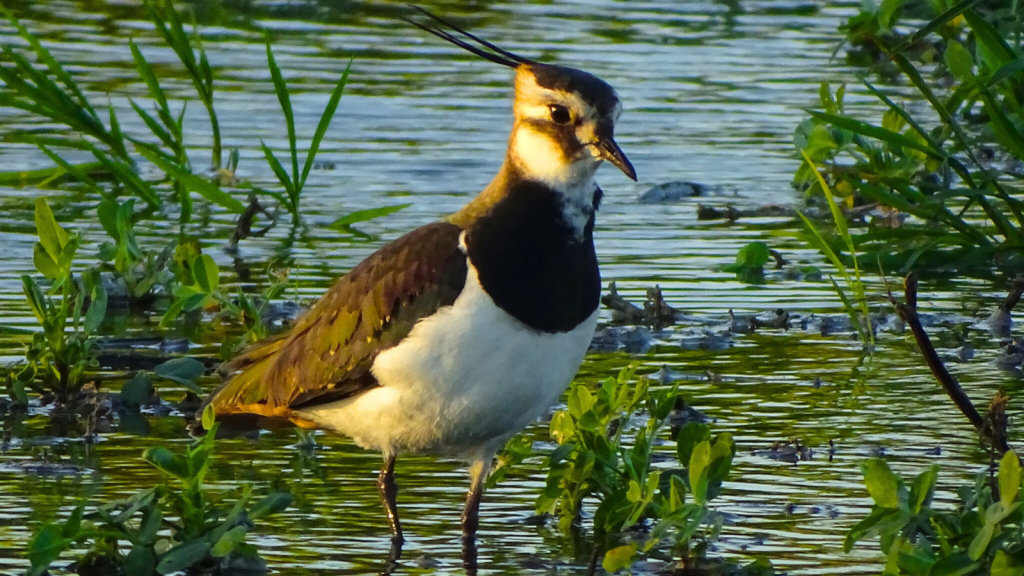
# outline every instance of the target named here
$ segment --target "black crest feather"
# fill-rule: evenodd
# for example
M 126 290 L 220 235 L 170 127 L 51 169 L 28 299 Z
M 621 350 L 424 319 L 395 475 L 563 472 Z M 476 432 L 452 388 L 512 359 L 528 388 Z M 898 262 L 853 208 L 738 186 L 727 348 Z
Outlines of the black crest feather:
M 512 68 L 516 68 L 521 64 L 536 64 L 536 62 L 508 51 L 471 33 L 449 21 L 434 14 L 419 6 L 411 5 L 409 6 L 429 19 L 423 22 L 404 17 L 401 18 L 410 24 L 461 48 L 479 57 L 498 64 Z

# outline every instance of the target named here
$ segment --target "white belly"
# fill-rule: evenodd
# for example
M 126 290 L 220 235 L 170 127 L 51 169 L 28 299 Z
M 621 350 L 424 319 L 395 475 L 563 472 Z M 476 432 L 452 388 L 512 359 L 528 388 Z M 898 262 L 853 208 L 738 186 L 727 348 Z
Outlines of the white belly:
M 487 459 L 514 435 L 554 404 L 576 374 L 594 333 L 597 311 L 569 333 L 548 334 L 532 330 L 496 306 L 480 285 L 475 268 L 470 264 L 464 289 L 454 304 L 417 323 L 407 337 L 397 346 L 378 355 L 371 369 L 381 386 L 352 398 L 308 409 L 301 414 L 324 427 L 352 437 L 359 446 L 389 452 L 432 452 L 472 459 Z

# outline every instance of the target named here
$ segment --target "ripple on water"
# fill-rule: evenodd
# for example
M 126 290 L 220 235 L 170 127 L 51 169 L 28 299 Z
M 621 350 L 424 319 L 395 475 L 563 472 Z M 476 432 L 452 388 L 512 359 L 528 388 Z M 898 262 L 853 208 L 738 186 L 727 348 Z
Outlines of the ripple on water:
M 541 3 L 492 3 L 485 9 L 444 6 L 445 13 L 465 18 L 480 34 L 528 56 L 587 69 L 615 84 L 627 108 L 616 135 L 641 174 L 637 185 L 608 170 L 599 175 L 606 194 L 596 235 L 604 279 L 616 281 L 621 295 L 639 303 L 650 284 L 659 284 L 668 302 L 701 322 L 780 308 L 805 313 L 838 313 L 838 303 L 827 281 L 793 281 L 770 275 L 767 285 L 750 286 L 721 270 L 748 241 L 765 240 L 794 265 L 826 266 L 784 219 L 755 219 L 729 224 L 696 220 L 697 203 L 746 206 L 794 203 L 792 134 L 823 79 L 840 82 L 844 68 L 829 61 L 840 19 L 856 11 L 856 1 L 820 6 L 792 1 L 732 2 L 590 2 L 585 7 L 565 0 Z M 301 139 L 310 138 L 333 83 L 354 55 L 350 84 L 319 156 L 336 169 L 312 171 L 302 203 L 309 228 L 290 237 L 285 226 L 243 243 L 236 258 L 220 250 L 232 231 L 231 215 L 197 210 L 196 223 L 205 247 L 226 270 L 240 263 L 259 271 L 273 258 L 292 266 L 293 298 L 312 298 L 381 243 L 457 208 L 486 184 L 501 160 L 509 127 L 509 71 L 471 59 L 364 6 L 340 12 L 324 4 L 254 3 L 250 14 L 199 9 L 206 49 L 217 72 L 217 106 L 227 149 L 240 148 L 239 175 L 265 187 L 275 183 L 258 147 L 260 139 L 281 150 L 286 141 L 265 65 L 264 32 L 268 30 L 290 86 Z M 660 343 L 638 358 L 648 373 L 667 367 L 686 376 L 680 386 L 689 403 L 712 419 L 714 431 L 733 433 L 738 447 L 734 473 L 717 505 L 727 520 L 715 552 L 740 558 L 763 554 L 791 573 L 818 574 L 878 571 L 868 546 L 843 556 L 842 536 L 870 507 L 860 481 L 859 462 L 881 452 L 905 475 L 940 462 L 939 503 L 951 505 L 951 491 L 985 463 L 972 431 L 936 386 L 905 335 L 881 334 L 875 356 L 866 358 L 848 334 L 825 338 L 802 330 L 769 330 L 736 337 L 733 345 L 713 350 L 680 347 L 681 331 L 656 335 Z M 263 525 L 253 540 L 280 574 L 375 573 L 386 558 L 388 538 L 373 482 L 381 459 L 342 439 L 323 437 L 317 451 L 299 451 L 288 433 L 273 433 L 253 441 L 223 441 L 212 475 L 214 490 L 228 493 L 246 480 L 264 487 L 285 477 L 295 495 L 295 507 Z M 175 99 L 190 97 L 193 90 L 137 5 L 42 1 L 19 7 L 21 15 L 100 103 L 108 91 L 126 132 L 144 130 L 129 108 L 128 98 L 146 99 L 125 42 L 134 37 Z M 139 459 L 140 448 L 155 441 L 115 430 L 101 444 L 66 443 L 51 448 L 84 473 L 55 476 L 24 473 L 33 454 L 29 442 L 10 450 L 0 471 L 0 572 L 24 568 L 22 547 L 39 522 L 67 515 L 79 498 L 116 498 L 158 481 L 155 471 Z M 529 525 L 545 459 L 538 455 L 488 495 L 483 504 L 480 561 L 488 570 L 513 572 L 547 566 L 582 567 L 588 554 L 549 527 Z M 406 566 L 458 569 L 459 516 L 467 482 L 460 463 L 423 457 L 399 459 L 400 500 L 408 535 Z M 5 325 L 30 328 L 34 322 L 21 297 L 20 275 L 32 272 L 31 201 L 41 192 L 85 239 L 83 254 L 92 254 L 105 233 L 86 215 L 97 199 L 30 189 L 0 189 L 0 318 Z M 1003 297 L 986 283 L 959 279 L 921 288 L 928 308 L 980 317 Z M 981 400 L 1012 379 L 991 365 L 997 343 L 983 332 L 968 334 L 979 356 L 956 368 L 968 391 Z M 679 179 L 714 185 L 714 195 L 661 205 L 639 204 L 636 196 L 654 185 Z M 349 211 L 403 202 L 413 207 L 359 227 L 373 239 L 352 237 L 320 226 Z M 192 101 L 186 114 L 186 138 L 200 166 L 210 144 L 203 107 Z M 620 352 L 590 354 L 580 376 L 592 380 L 612 375 L 631 358 Z M 0 157 L 9 169 L 45 168 L 47 161 L 32 147 L 5 144 Z M 796 438 L 813 450 L 813 458 L 790 463 L 766 456 L 773 444 Z M 152 435 L 172 446 L 185 442 L 180 418 L 150 419 Z M 3 109 L 0 138 L 18 130 L 56 128 Z M 172 223 L 143 223 L 139 241 L 154 247 L 173 235 Z M 25 337 L 0 331 L 0 362 L 19 358 Z M 112 330 L 118 336 L 153 335 L 155 322 L 143 320 Z M 17 425 L 16 436 L 48 436 L 41 417 Z M 872 106 L 862 90 L 850 85 L 848 108 Z M 215 355 L 220 342 L 207 342 L 192 351 Z M 542 423 L 530 431 L 539 440 L 546 436 Z M 872 277 L 871 290 L 881 293 L 883 284 Z M 91 159 L 69 151 L 71 161 Z

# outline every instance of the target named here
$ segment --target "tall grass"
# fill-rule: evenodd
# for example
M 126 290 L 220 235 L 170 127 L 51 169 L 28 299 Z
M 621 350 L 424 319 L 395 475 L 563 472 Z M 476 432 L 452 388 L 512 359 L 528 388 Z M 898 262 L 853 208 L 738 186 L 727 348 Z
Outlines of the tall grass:
M 823 252 L 839 273 L 848 289 L 854 294 L 854 301 L 850 300 L 846 293 L 830 274 L 830 280 L 862 342 L 869 345 L 874 345 L 874 333 L 869 314 L 869 307 L 853 240 L 850 234 L 845 216 L 836 201 L 831 189 L 814 164 L 805 152 L 801 151 L 805 161 L 812 168 L 827 201 L 835 224 L 836 230 L 849 252 L 853 267 L 853 276 L 850 272 L 844 262 L 832 248 L 815 226 L 803 213 L 798 211 L 798 215 L 803 221 L 810 235 L 810 241 L 818 249 Z
M 271 148 L 261 141 L 261 146 L 267 161 L 285 190 L 286 196 L 275 196 L 288 210 L 292 216 L 293 224 L 297 225 L 300 221 L 299 204 L 302 192 L 320 146 L 337 109 L 347 81 L 352 62 L 351 59 L 344 72 L 333 90 L 316 129 L 301 170 L 299 172 L 298 146 L 294 116 L 289 91 L 280 68 L 276 62 L 269 40 L 266 45 L 267 58 L 276 94 L 284 116 L 288 138 L 291 173 L 287 172 Z
M 811 118 L 798 129 L 797 142 L 805 158 L 794 180 L 822 193 L 832 209 L 832 192 L 851 202 L 873 202 L 913 218 L 898 228 L 871 227 L 864 233 L 841 235 L 843 244 L 849 243 L 882 264 L 883 268 L 904 273 L 912 269 L 928 272 L 954 271 L 988 275 L 994 268 L 1009 271 L 1024 271 L 1024 202 L 1020 198 L 1024 175 L 985 160 L 980 152 L 994 150 L 994 156 L 1024 163 L 1024 58 L 1003 37 L 997 27 L 970 7 L 978 2 L 967 0 L 949 8 L 907 37 L 893 37 L 896 14 L 876 14 L 879 19 L 887 18 L 887 27 L 868 25 L 862 12 L 858 26 L 848 25 L 845 30 L 882 51 L 882 61 L 903 76 L 940 121 L 932 128 L 863 77 L 864 86 L 886 107 L 881 123 L 870 123 L 845 113 L 839 93 L 836 98 L 823 86 L 823 111 L 811 111 Z M 925 75 L 907 49 L 926 41 L 943 55 L 937 69 Z M 936 89 L 935 75 L 953 80 L 951 89 Z

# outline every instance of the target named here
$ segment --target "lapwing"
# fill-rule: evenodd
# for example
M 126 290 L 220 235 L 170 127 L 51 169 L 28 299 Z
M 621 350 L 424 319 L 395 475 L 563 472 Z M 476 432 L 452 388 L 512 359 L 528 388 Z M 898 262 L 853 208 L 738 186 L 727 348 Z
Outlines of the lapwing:
M 513 124 L 505 159 L 493 181 L 462 209 L 439 221 L 415 229 L 375 252 L 340 278 L 286 333 L 251 346 L 222 367 L 227 380 L 207 398 L 219 419 L 233 429 L 287 423 L 349 436 L 361 447 L 383 452 L 384 462 L 377 481 L 395 545 L 400 552 L 403 536 L 396 505 L 395 463 L 397 454 L 426 453 L 462 459 L 469 464 L 470 488 L 462 518 L 463 542 L 473 543 L 478 524 L 478 509 L 493 457 L 506 441 L 549 409 L 569 385 L 585 356 L 597 322 L 601 282 L 593 240 L 595 217 L 603 193 L 593 179 L 600 164 L 606 160 L 635 181 L 635 170 L 612 136 L 622 107 L 613 87 L 590 73 L 564 66 L 545 64 L 516 55 L 420 8 L 423 18 L 406 21 L 479 57 L 515 70 Z

